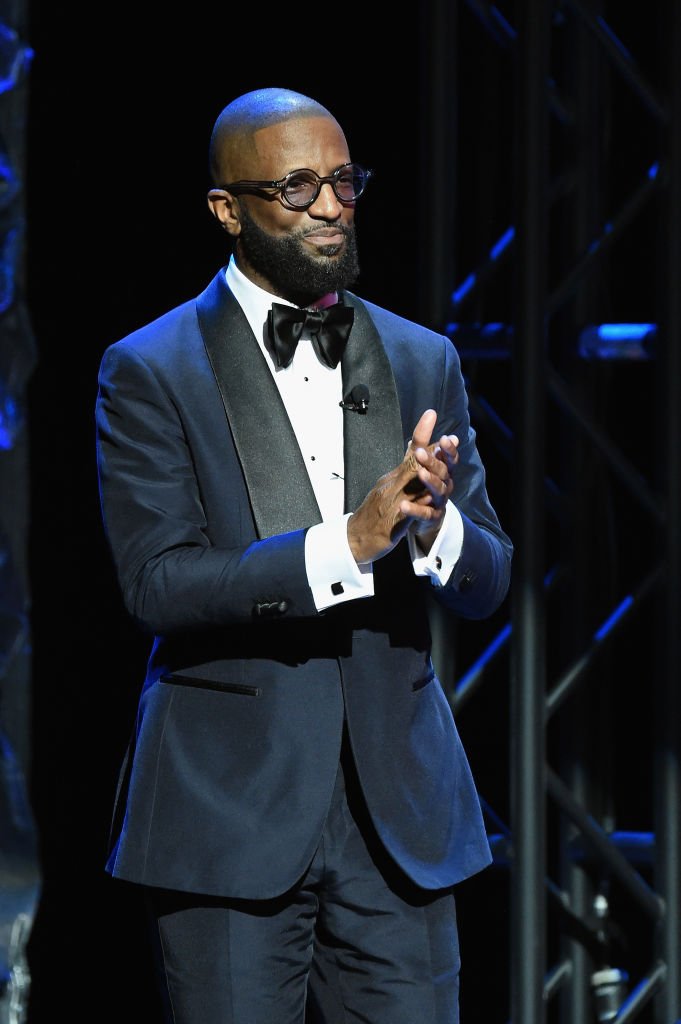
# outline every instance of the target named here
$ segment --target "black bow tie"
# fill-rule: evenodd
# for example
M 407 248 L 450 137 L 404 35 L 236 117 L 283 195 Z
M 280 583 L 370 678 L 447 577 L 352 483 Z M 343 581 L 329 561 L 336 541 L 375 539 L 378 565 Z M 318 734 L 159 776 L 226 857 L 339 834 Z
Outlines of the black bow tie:
M 354 309 L 339 302 L 323 309 L 309 310 L 277 303 L 273 303 L 267 321 L 269 337 L 275 352 L 278 366 L 287 367 L 291 362 L 301 335 L 305 329 L 312 335 L 312 342 L 319 357 L 330 367 L 336 367 L 341 357 L 353 323 Z

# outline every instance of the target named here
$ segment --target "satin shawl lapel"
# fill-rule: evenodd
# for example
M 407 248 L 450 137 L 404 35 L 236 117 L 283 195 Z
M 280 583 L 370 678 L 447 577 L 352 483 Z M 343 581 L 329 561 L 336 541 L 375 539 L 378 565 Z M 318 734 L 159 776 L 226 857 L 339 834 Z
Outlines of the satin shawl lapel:
M 365 384 L 370 396 L 367 412 L 363 414 L 344 409 L 345 511 L 355 511 L 378 478 L 398 464 L 404 456 L 403 430 L 397 392 L 391 366 L 378 332 L 363 303 L 353 294 L 344 292 L 343 301 L 355 309 L 354 322 L 341 363 L 344 395 L 348 395 L 356 384 Z
M 220 392 L 236 449 L 241 463 L 258 534 L 262 538 L 307 527 L 321 521 L 321 516 L 297 441 L 271 373 L 244 314 L 228 288 L 223 268 L 197 300 L 197 312 L 200 330 Z

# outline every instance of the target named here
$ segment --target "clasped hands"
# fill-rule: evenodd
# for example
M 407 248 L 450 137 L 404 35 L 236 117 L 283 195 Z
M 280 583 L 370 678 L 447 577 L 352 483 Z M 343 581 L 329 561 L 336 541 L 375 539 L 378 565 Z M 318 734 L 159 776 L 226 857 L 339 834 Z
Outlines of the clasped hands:
M 351 551 L 357 563 L 372 562 L 390 552 L 409 530 L 418 535 L 420 545 L 427 553 L 442 523 L 447 501 L 453 490 L 453 471 L 458 459 L 458 438 L 454 435 L 443 435 L 437 442 L 432 442 L 432 434 L 437 418 L 436 410 L 428 409 L 420 417 L 402 462 L 380 478 L 348 521 L 347 534 Z

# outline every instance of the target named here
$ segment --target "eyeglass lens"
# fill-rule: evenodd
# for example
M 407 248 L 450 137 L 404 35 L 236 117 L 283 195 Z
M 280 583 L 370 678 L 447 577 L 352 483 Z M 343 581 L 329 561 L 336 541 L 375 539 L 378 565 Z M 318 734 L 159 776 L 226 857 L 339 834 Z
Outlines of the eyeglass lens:
M 367 172 L 358 165 L 351 164 L 340 169 L 328 178 L 319 178 L 311 172 L 294 173 L 289 178 L 282 190 L 283 196 L 288 203 L 293 206 L 304 206 L 311 205 L 316 199 L 321 189 L 322 181 L 329 181 L 337 198 L 343 202 L 352 202 L 360 196 L 366 184 Z

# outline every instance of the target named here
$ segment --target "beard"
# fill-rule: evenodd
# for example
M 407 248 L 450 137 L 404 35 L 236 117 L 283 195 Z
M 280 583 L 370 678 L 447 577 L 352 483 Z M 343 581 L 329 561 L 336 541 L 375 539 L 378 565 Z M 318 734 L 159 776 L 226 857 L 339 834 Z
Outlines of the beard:
M 302 240 L 306 232 L 299 230 L 283 236 L 272 236 L 256 224 L 242 203 L 241 212 L 241 231 L 239 243 L 245 257 L 254 269 L 268 281 L 274 293 L 301 307 L 308 306 L 327 293 L 350 287 L 359 275 L 358 253 L 354 225 L 344 226 L 334 223 L 334 228 L 345 235 L 345 247 L 334 245 L 318 247 L 314 256 L 304 250 Z

